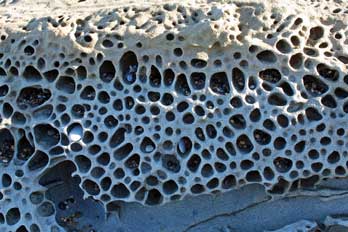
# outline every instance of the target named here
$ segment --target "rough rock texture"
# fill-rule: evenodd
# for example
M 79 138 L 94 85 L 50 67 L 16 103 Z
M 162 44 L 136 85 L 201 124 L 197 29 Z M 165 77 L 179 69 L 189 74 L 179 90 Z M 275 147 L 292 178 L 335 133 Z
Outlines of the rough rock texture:
M 0 230 L 17 232 L 28 231 L 113 231 L 116 224 L 121 230 L 134 231 L 306 231 L 333 231 L 348 227 L 346 221 L 340 215 L 347 213 L 347 207 L 334 207 L 347 201 L 345 185 L 348 165 L 348 83 L 347 66 L 348 62 L 347 39 L 348 4 L 340 1 L 228 1 L 166 3 L 153 1 L 142 4 L 129 2 L 54 1 L 34 3 L 30 0 L 2 1 L 0 24 Z M 275 223 L 263 218 L 262 213 L 275 211 L 283 207 L 284 216 Z M 288 202 L 298 206 L 304 217 L 289 209 Z M 143 223 L 132 223 L 129 218 L 143 217 Z M 228 204 L 227 201 L 239 199 L 241 206 Z M 235 221 L 250 219 L 250 224 L 241 225 Z M 188 208 L 192 209 L 192 215 L 180 216 Z M 163 216 L 164 223 L 158 223 L 153 217 Z M 220 206 L 207 207 L 219 198 Z M 307 207 L 314 208 L 319 204 L 317 212 L 310 212 Z

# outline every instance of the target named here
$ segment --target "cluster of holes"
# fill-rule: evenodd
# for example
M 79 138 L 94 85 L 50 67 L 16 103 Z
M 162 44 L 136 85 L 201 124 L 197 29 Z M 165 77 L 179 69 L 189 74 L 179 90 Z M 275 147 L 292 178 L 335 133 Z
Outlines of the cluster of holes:
M 2 58 L 0 62 L 0 75 L 9 77 L 0 84 L 1 117 L 0 142 L 0 163 L 7 167 L 11 162 L 21 165 L 25 163 L 31 171 L 44 169 L 52 158 L 64 157 L 75 163 L 77 168 L 76 174 L 81 177 L 81 188 L 89 195 L 101 201 L 110 209 L 117 200 L 140 202 L 147 205 L 155 205 L 182 198 L 188 194 L 215 193 L 225 191 L 249 183 L 257 182 L 265 185 L 270 193 L 279 194 L 314 186 L 321 178 L 346 175 L 348 153 L 342 150 L 347 144 L 347 133 L 344 127 L 348 111 L 348 78 L 339 68 L 338 62 L 345 63 L 348 59 L 341 55 L 335 59 L 326 54 L 330 62 L 317 61 L 318 54 L 328 52 L 325 40 L 327 32 L 323 25 L 306 28 L 302 19 L 293 16 L 283 19 L 271 14 L 275 31 L 266 35 L 268 42 L 273 44 L 273 49 L 251 44 L 245 51 L 226 49 L 226 54 L 216 58 L 188 57 L 184 47 L 177 41 L 185 41 L 181 35 L 170 32 L 164 35 L 165 42 L 169 44 L 168 56 L 149 54 L 140 41 L 130 51 L 120 35 L 108 35 L 96 42 L 96 32 L 85 32 L 86 23 L 82 20 L 77 21 L 76 40 L 85 45 L 96 43 L 102 50 L 115 49 L 117 56 L 110 57 L 102 53 L 92 54 L 82 53 L 70 64 L 64 52 L 56 55 L 60 58 L 51 62 L 36 55 L 40 41 L 22 42 L 24 56 L 35 61 L 24 65 L 9 58 Z M 66 25 L 67 19 L 62 18 L 57 22 L 49 21 L 57 27 Z M 212 21 L 217 17 L 213 11 L 208 14 Z M 11 84 L 12 77 L 17 77 L 19 84 Z M 183 9 L 167 7 L 171 11 L 176 10 L 183 14 Z M 159 14 L 156 21 L 162 24 L 163 17 Z M 16 215 L 15 208 L 8 215 Z M 98 25 L 98 30 L 104 29 L 103 25 Z
M 56 232 L 60 231 L 60 226 L 56 223 L 54 206 L 52 202 L 46 199 L 45 194 L 41 186 L 36 183 L 29 180 L 24 171 L 19 168 L 12 170 L 7 167 L 2 167 L 3 171 L 0 177 L 0 185 L 1 189 L 0 196 L 0 203 L 2 209 L 0 213 L 0 228 L 4 231 L 9 231 L 9 230 L 4 229 L 9 226 L 14 229 L 10 231 L 24 232 L 35 231 L 35 232 L 46 231 Z M 46 224 L 42 224 L 41 220 L 45 220 Z

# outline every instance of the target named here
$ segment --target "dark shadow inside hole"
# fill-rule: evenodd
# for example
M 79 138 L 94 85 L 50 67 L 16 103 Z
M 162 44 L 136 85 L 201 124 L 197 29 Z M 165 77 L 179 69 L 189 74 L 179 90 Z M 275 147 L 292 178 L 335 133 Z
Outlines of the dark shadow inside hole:
M 138 67 L 138 62 L 137 57 L 135 53 L 131 51 L 129 51 L 124 54 L 123 55 L 120 60 L 120 69 L 122 76 L 123 81 L 128 84 L 131 84 L 135 82 L 136 78 L 136 74 Z
M 193 72 L 191 75 L 190 82 L 193 88 L 197 90 L 199 90 L 204 89 L 205 85 L 206 77 L 204 73 L 200 72 Z
M 230 87 L 229 85 L 227 76 L 225 72 L 220 72 L 212 75 L 210 81 L 210 89 L 215 93 L 223 95 L 230 93 Z
M 314 96 L 318 96 L 323 94 L 328 91 L 329 87 L 322 81 L 317 78 L 317 77 L 310 75 L 305 75 L 303 78 L 303 82 L 304 86 L 309 93 Z
M 14 149 L 15 151 L 14 144 L 14 140 L 13 136 L 9 130 L 5 128 L 1 129 L 0 130 L 0 163 L 7 164 L 11 161 L 14 155 Z
M 42 78 L 41 73 L 34 67 L 30 65 L 26 67 L 23 72 L 23 77 L 28 81 L 40 81 Z
M 319 63 L 316 68 L 318 72 L 320 75 L 321 76 L 328 80 L 335 81 L 337 81 L 339 77 L 339 72 L 336 70 L 326 65 L 327 64 Z
M 185 75 L 184 74 L 180 74 L 177 78 L 175 85 L 175 89 L 178 93 L 183 95 L 185 96 L 189 96 L 191 93 L 190 87 L 189 86 Z
M 56 219 L 59 225 L 60 225 L 69 231 L 76 230 L 83 230 L 86 228 L 97 230 L 96 225 L 102 224 L 105 219 L 105 214 L 103 206 L 97 201 L 90 199 L 92 198 L 83 199 L 83 191 L 79 188 L 80 178 L 78 177 L 71 177 L 72 174 L 76 169 L 75 165 L 70 161 L 64 161 L 46 170 L 38 182 L 42 185 L 47 188 L 46 193 L 46 197 L 54 203 L 56 214 Z
M 32 87 L 27 87 L 22 89 L 16 101 L 17 101 L 17 105 L 22 109 L 26 109 L 28 107 L 35 107 L 41 105 L 47 101 L 51 96 L 51 91 L 48 89 L 41 88 L 38 86 L 30 86 Z
M 56 87 L 57 89 L 62 91 L 68 94 L 70 94 L 74 93 L 75 89 L 75 82 L 73 78 L 69 76 L 60 76 L 57 81 L 56 83 Z
M 34 154 L 29 161 L 28 166 L 29 170 L 33 171 L 34 170 L 40 169 L 44 167 L 48 164 L 49 159 L 47 154 L 39 150 L 37 150 Z
M 262 80 L 267 81 L 273 84 L 277 83 L 281 78 L 281 73 L 276 69 L 266 69 L 259 72 L 259 75 Z
M 232 81 L 233 85 L 237 91 L 243 91 L 243 90 L 245 86 L 245 80 L 244 73 L 238 68 L 233 68 L 232 73 Z
M 262 51 L 256 55 L 257 59 L 261 61 L 261 62 L 268 63 L 275 63 L 277 60 L 277 58 L 273 52 L 269 50 L 266 50 Z
M 19 139 L 17 146 L 17 158 L 24 161 L 28 160 L 31 156 L 34 153 L 35 149 L 28 140 L 26 136 L 25 135 L 21 135 L 23 136 Z
M 162 78 L 160 73 L 158 69 L 153 65 L 151 67 L 151 72 L 149 78 L 150 85 L 154 87 L 160 87 L 161 85 L 161 80 Z

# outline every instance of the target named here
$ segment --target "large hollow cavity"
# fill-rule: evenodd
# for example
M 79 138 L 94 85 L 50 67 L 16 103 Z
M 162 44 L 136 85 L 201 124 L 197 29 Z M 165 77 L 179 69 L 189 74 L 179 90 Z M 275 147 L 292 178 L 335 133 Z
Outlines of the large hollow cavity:
M 17 98 L 17 104 L 21 109 L 25 109 L 28 107 L 36 107 L 45 103 L 51 96 L 52 95 L 50 90 L 41 88 L 38 86 L 34 86 L 30 87 L 27 87 L 22 89 L 18 97 Z
M 46 149 L 48 149 L 59 143 L 60 138 L 60 134 L 58 130 L 49 124 L 39 124 L 34 127 L 34 136 L 37 143 L 41 146 Z
M 134 83 L 136 79 L 136 75 L 138 67 L 138 61 L 135 53 L 131 51 L 129 51 L 122 55 L 122 56 L 119 63 L 120 64 L 120 68 L 122 75 L 123 81 L 128 84 L 130 84 Z

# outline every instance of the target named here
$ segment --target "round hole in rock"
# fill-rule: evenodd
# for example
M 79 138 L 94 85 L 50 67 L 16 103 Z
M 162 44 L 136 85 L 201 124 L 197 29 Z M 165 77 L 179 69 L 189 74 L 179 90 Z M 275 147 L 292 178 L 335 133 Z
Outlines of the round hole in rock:
M 340 99 L 344 99 L 348 97 L 348 91 L 347 91 L 343 88 L 339 87 L 335 89 L 335 92 L 334 92 L 336 96 Z
M 172 95 L 173 94 L 167 93 L 165 93 L 162 95 L 161 102 L 163 105 L 167 106 L 171 105 L 174 101 L 174 99 Z
M 42 78 L 42 76 L 40 72 L 34 67 L 30 65 L 28 66 L 26 66 L 23 72 L 23 75 L 24 79 L 30 82 L 40 81 Z
M 56 84 L 56 88 L 61 91 L 68 94 L 71 94 L 75 92 L 75 82 L 73 78 L 69 76 L 60 76 L 57 81 Z
M 313 107 L 308 107 L 305 111 L 305 113 L 309 121 L 320 121 L 323 117 L 319 112 L 318 110 Z
M 244 153 L 248 153 L 252 151 L 254 147 L 250 140 L 248 136 L 244 134 L 240 135 L 237 139 L 236 144 L 237 142 L 237 146 L 240 151 Z
M 161 193 L 156 189 L 153 189 L 149 191 L 148 194 L 147 198 L 145 202 L 148 205 L 156 205 L 160 204 L 163 200 L 163 197 Z
M 12 183 L 12 179 L 11 176 L 5 173 L 2 175 L 2 179 L 1 181 L 2 183 L 2 187 L 5 188 L 9 187 Z
M 115 76 L 116 71 L 114 66 L 111 60 L 105 60 L 99 68 L 99 73 L 100 79 L 104 82 L 108 83 L 112 81 L 112 80 Z
M 106 104 L 110 101 L 110 97 L 109 95 L 106 91 L 102 91 L 98 93 L 98 99 L 100 103 Z
M 20 126 L 25 124 L 26 123 L 26 119 L 24 115 L 22 113 L 18 112 L 14 112 L 14 113 L 11 119 L 11 123 L 14 125 Z
M 29 159 L 33 153 L 34 153 L 35 149 L 28 140 L 24 134 L 19 140 L 17 146 L 17 158 L 21 160 L 25 160 L 25 161 Z
M 327 159 L 330 164 L 333 164 L 339 162 L 340 158 L 340 156 L 339 152 L 335 151 L 333 151 L 328 157 Z
M 205 187 L 203 185 L 199 184 L 196 184 L 191 187 L 191 192 L 194 194 L 199 194 L 205 191 Z
M 164 72 L 163 77 L 163 81 L 165 86 L 168 86 L 172 85 L 172 84 L 174 81 L 175 74 L 172 69 L 166 69 Z
M 58 70 L 54 69 L 52 70 L 50 70 L 43 73 L 44 77 L 50 82 L 54 82 L 58 76 L 59 74 Z
M 83 134 L 83 130 L 82 126 L 78 123 L 73 123 L 75 124 L 70 125 L 67 130 L 69 139 L 74 142 L 78 141 L 82 138 Z
M 335 108 L 337 107 L 337 103 L 335 99 L 334 97 L 333 99 L 333 96 L 329 94 L 325 95 L 325 96 L 321 98 L 321 103 L 325 106 L 329 107 L 330 108 Z
M 212 139 L 216 138 L 217 134 L 217 130 L 215 128 L 212 124 L 208 124 L 206 127 L 206 133 L 208 137 Z
M 274 141 L 274 147 L 278 150 L 284 149 L 286 145 L 286 140 L 282 137 L 277 137 Z
M 281 157 L 276 157 L 278 158 L 274 159 L 273 163 L 277 171 L 281 173 L 285 173 L 289 171 L 292 167 L 293 166 L 293 162 L 290 159 Z
M 283 94 L 279 93 L 272 93 L 268 98 L 268 102 L 270 105 L 281 106 L 285 106 L 287 103 L 287 99 Z
M 207 65 L 207 61 L 201 59 L 195 58 L 196 59 L 192 59 L 191 62 L 192 67 L 199 68 L 203 68 Z
M 183 156 L 187 155 L 191 150 L 192 148 L 192 142 L 188 137 L 184 137 L 180 139 L 177 146 L 177 150 L 180 155 Z
M 135 53 L 131 51 L 129 51 L 122 55 L 122 56 L 119 63 L 120 64 L 120 68 L 122 75 L 123 81 L 128 84 L 131 84 L 135 82 L 136 78 L 136 73 L 138 68 L 138 64 L 137 57 Z
M 290 52 L 291 50 L 291 48 L 290 44 L 284 39 L 279 40 L 276 44 L 276 47 L 280 52 L 285 54 Z
M 273 84 L 277 83 L 281 78 L 281 73 L 276 69 L 266 69 L 259 72 L 259 77 L 263 80 L 269 82 Z
M 163 184 L 163 189 L 164 193 L 169 195 L 174 193 L 178 190 L 178 186 L 176 182 L 172 180 L 169 180 L 164 183 Z
M 140 146 L 141 151 L 145 153 L 150 153 L 155 150 L 155 146 L 156 147 L 154 143 L 149 137 L 145 137 L 141 143 Z
M 259 52 L 256 56 L 258 60 L 262 61 L 260 62 L 269 63 L 275 63 L 277 60 L 277 58 L 273 52 L 269 50 L 266 50 Z
M 336 70 L 326 65 L 327 64 L 319 63 L 316 68 L 318 72 L 320 75 L 321 76 L 328 80 L 335 81 L 337 81 L 339 77 L 339 72 Z
M 76 69 L 76 73 L 79 80 L 83 80 L 87 78 L 87 70 L 84 66 L 80 66 Z
M 236 180 L 235 176 L 231 175 L 229 175 L 225 177 L 222 181 L 222 186 L 220 186 L 224 189 L 229 189 L 235 186 L 236 184 Z
M 317 27 L 312 27 L 310 30 L 309 34 L 309 38 L 313 40 L 318 40 L 323 37 L 324 33 L 324 31 L 323 27 L 319 26 L 315 26 Z
M 195 120 L 194 116 L 190 113 L 186 113 L 183 117 L 183 120 L 184 124 L 192 124 Z
M 10 103 L 5 102 L 3 105 L 3 116 L 7 118 L 10 118 L 13 113 L 14 110 Z
M 83 189 L 86 190 L 87 193 L 91 195 L 98 195 L 100 191 L 98 184 L 91 180 L 87 179 L 82 183 L 82 185 Z
M 201 157 L 196 154 L 195 154 L 191 156 L 187 163 L 187 165 L 188 169 L 192 172 L 196 172 L 197 171 L 199 167 L 201 162 Z
M 246 175 L 246 180 L 249 182 L 261 182 L 262 178 L 259 172 L 260 171 L 256 171 L 257 170 L 253 171 L 249 171 Z
M 209 189 L 213 189 L 218 187 L 219 183 L 219 182 L 218 178 L 211 178 L 213 179 L 209 180 L 209 183 L 208 181 L 206 185 Z
M 0 86 L 0 97 L 2 97 L 6 95 L 9 91 L 9 89 L 8 85 L 4 85 Z
M 240 92 L 243 91 L 243 90 L 245 86 L 245 80 L 244 73 L 238 68 L 233 68 L 232 73 L 232 83 L 235 89 Z
M 289 63 L 292 68 L 296 69 L 300 69 L 303 63 L 304 59 L 303 55 L 301 54 L 303 53 L 297 53 L 293 55 L 292 55 L 289 60 Z
M 24 225 L 23 225 L 19 227 L 16 231 L 17 232 L 29 232 Z
M 103 40 L 102 44 L 105 48 L 109 48 L 114 46 L 113 42 L 110 40 L 107 39 Z
M 76 104 L 72 106 L 71 111 L 72 115 L 76 118 L 83 118 L 83 117 L 85 113 L 85 107 L 82 105 L 80 104 Z
M 94 88 L 91 86 L 86 86 L 82 91 L 80 95 L 81 99 L 86 100 L 94 100 L 95 96 L 96 96 L 96 92 Z
M 206 77 L 204 73 L 202 72 L 193 72 L 190 77 L 190 82 L 191 84 L 194 89 L 199 90 L 204 89 L 206 80 Z
M 229 123 L 236 129 L 242 129 L 246 128 L 246 121 L 244 117 L 240 114 L 236 114 L 236 115 L 231 116 L 229 120 Z
M 50 148 L 57 144 L 58 143 L 60 139 L 60 135 L 58 130 L 50 125 L 48 124 L 39 124 L 34 127 L 34 135 L 36 142 L 40 145 L 45 148 Z
M 171 155 L 165 154 L 167 155 L 162 156 L 162 166 L 166 169 L 172 172 L 176 173 L 180 171 L 180 164 L 179 160 L 174 156 L 176 155 Z
M 230 85 L 229 85 L 227 76 L 225 72 L 220 72 L 212 75 L 210 79 L 210 84 L 209 86 L 212 91 L 217 94 L 224 95 L 230 93 Z
M 255 141 L 261 145 L 266 145 L 270 143 L 271 139 L 271 135 L 268 133 L 262 130 L 256 129 L 253 133 Z
M 139 167 L 140 160 L 140 156 L 138 154 L 134 154 L 125 161 L 125 166 L 130 169 L 134 169 Z
M 21 216 L 20 210 L 17 208 L 12 208 L 8 210 L 6 214 L 6 220 L 7 224 L 11 226 L 11 225 L 15 225 L 20 220 Z
M 114 185 L 111 190 L 112 197 L 113 196 L 117 198 L 126 198 L 130 195 L 130 191 L 128 189 L 124 184 L 120 183 L 115 185 Z
M 28 107 L 35 107 L 41 105 L 47 101 L 51 96 L 51 94 L 50 90 L 41 88 L 38 86 L 30 86 L 32 87 L 28 87 L 21 89 L 19 96 L 18 96 L 16 101 L 19 108 L 24 109 Z
M 24 53 L 29 56 L 33 55 L 35 51 L 33 47 L 29 45 L 24 48 Z
M 189 86 L 185 75 L 184 74 L 180 74 L 177 78 L 175 84 L 175 90 L 176 92 L 185 96 L 189 96 L 191 94 L 191 90 Z
M 104 191 L 107 191 L 110 187 L 112 183 L 112 182 L 111 178 L 107 177 L 104 177 L 101 181 L 100 183 L 101 187 Z
M 323 94 L 328 91 L 329 87 L 323 82 L 316 77 L 311 75 L 305 75 L 303 78 L 303 83 L 305 88 L 311 95 L 315 96 L 319 96 Z
M 274 174 L 273 170 L 269 167 L 265 167 L 263 171 L 263 175 L 266 180 L 272 180 L 274 178 Z

